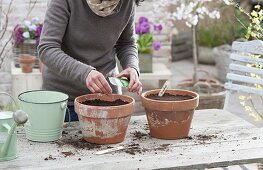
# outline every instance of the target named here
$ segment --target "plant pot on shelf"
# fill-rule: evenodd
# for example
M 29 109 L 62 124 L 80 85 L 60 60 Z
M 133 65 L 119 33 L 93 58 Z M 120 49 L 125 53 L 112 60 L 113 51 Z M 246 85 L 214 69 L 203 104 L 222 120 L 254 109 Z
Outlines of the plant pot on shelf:
M 37 52 L 37 48 L 36 41 L 37 40 L 27 39 L 25 40 L 21 43 L 17 45 L 15 43 L 12 48 L 12 49 L 14 56 L 14 61 L 15 67 L 19 67 L 20 66 L 19 63 L 19 56 L 22 54 L 29 54 L 35 56 L 38 56 Z M 35 63 L 34 67 L 38 69 L 39 63 L 38 57 L 36 57 Z
M 33 68 L 35 64 L 36 57 L 28 54 L 20 54 L 19 59 L 20 66 L 22 70 L 23 73 L 31 73 L 33 70 Z
M 151 73 L 153 72 L 152 67 L 153 69 L 153 55 L 151 54 L 143 54 L 139 53 L 139 64 L 140 72 L 143 73 Z
M 199 63 L 204 64 L 214 65 L 215 63 L 213 51 L 213 49 L 208 47 L 199 46 L 198 49 L 198 54 L 199 52 L 198 59 Z
M 188 136 L 195 108 L 198 106 L 199 96 L 197 93 L 189 91 L 183 90 L 167 90 L 162 97 L 158 97 L 159 90 L 153 90 L 145 92 L 141 95 L 141 100 L 146 112 L 148 122 L 150 130 L 150 136 L 161 139 L 177 139 L 184 138 Z
M 216 67 L 217 71 L 217 77 L 222 83 L 226 82 L 226 76 L 229 71 L 230 58 L 231 52 L 232 54 L 231 46 L 227 44 L 224 45 L 216 47 L 213 49 L 213 53 L 215 58 Z
M 80 96 L 76 98 L 74 103 L 75 107 L 75 110 L 78 115 L 83 136 L 86 141 L 91 143 L 102 144 L 109 144 L 118 143 L 122 142 L 125 138 L 130 118 L 135 109 L 134 107 L 135 101 L 134 99 L 128 96 L 122 95 L 113 94 L 109 95 L 97 94 L 87 94 L 89 95 Z

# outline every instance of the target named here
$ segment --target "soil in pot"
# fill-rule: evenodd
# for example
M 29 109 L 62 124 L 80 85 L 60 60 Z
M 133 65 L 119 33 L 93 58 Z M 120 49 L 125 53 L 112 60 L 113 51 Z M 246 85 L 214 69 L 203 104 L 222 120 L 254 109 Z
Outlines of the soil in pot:
M 88 100 L 81 103 L 85 105 L 96 106 L 118 106 L 128 104 L 128 102 L 124 101 L 119 99 L 114 101 L 105 101 L 97 99 L 93 100 Z
M 135 100 L 129 96 L 113 94 L 109 95 L 95 94 L 90 94 L 82 96 L 76 98 L 74 103 L 75 105 L 75 110 L 79 118 L 83 136 L 85 140 L 91 143 L 102 144 L 109 144 L 118 143 L 122 142 L 125 138 L 127 130 L 131 115 L 134 111 L 134 106 Z
M 198 106 L 199 96 L 197 93 L 185 90 L 167 90 L 163 97 L 158 97 L 159 90 L 151 90 L 153 91 L 148 91 L 142 94 L 141 97 L 142 103 L 145 108 L 146 113 L 150 131 L 150 136 L 161 139 L 177 139 L 184 138 L 188 136 L 195 108 Z
M 185 96 L 183 95 L 174 95 L 167 93 L 166 93 L 162 96 L 158 96 L 158 94 L 151 94 L 145 97 L 147 98 L 155 100 L 166 101 L 176 101 L 187 100 L 192 99 L 195 97 L 186 95 Z

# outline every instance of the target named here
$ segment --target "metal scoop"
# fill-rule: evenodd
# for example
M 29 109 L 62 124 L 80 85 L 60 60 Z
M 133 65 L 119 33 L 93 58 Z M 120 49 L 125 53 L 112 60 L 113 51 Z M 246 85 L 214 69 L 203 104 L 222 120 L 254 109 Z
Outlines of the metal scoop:
M 13 116 L 14 120 L 16 123 L 18 125 L 26 123 L 28 119 L 28 117 L 27 113 L 22 110 L 16 110 L 18 111 L 14 112 Z

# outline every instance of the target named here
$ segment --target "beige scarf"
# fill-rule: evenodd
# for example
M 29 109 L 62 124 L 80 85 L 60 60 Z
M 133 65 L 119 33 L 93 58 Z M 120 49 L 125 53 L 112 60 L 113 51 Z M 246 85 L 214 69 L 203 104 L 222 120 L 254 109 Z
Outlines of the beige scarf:
M 114 10 L 117 6 L 120 0 L 86 0 L 89 6 L 94 13 L 100 16 L 105 17 L 114 13 L 115 12 Z

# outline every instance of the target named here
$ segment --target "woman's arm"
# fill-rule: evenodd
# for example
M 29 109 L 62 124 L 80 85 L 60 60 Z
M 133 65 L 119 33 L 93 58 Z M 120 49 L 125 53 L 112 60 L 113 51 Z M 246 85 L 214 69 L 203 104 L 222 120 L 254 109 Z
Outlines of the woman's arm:
M 122 33 L 117 42 L 115 47 L 116 49 L 117 56 L 124 70 L 119 74 L 118 73 L 117 77 L 121 77 L 124 76 L 129 78 L 130 80 L 128 91 L 132 92 L 136 92 L 140 94 L 142 90 L 142 84 L 139 80 L 139 70 L 138 61 L 139 63 L 138 57 L 138 53 L 137 44 L 135 38 L 135 26 L 134 22 L 135 8 L 135 4 L 133 4 L 133 8 L 132 11 L 131 16 L 128 23 Z
M 70 15 L 70 6 L 68 0 L 51 0 L 45 17 L 43 30 L 41 34 L 40 45 L 39 43 L 38 50 L 39 56 L 42 62 L 51 70 L 57 74 L 73 81 L 80 82 L 86 86 L 86 79 L 89 73 L 93 70 L 96 70 L 92 66 L 81 63 L 65 53 L 61 48 L 62 40 L 63 39 Z
M 135 4 L 133 4 L 132 11 L 130 18 L 127 25 L 126 26 L 118 40 L 115 46 L 117 56 L 123 69 L 130 68 L 134 68 L 137 72 L 139 76 L 138 56 L 138 52 L 137 45 L 135 38 L 135 25 L 134 21 L 135 9 Z

